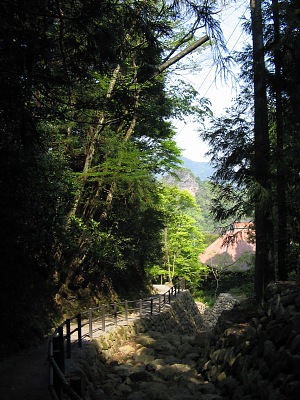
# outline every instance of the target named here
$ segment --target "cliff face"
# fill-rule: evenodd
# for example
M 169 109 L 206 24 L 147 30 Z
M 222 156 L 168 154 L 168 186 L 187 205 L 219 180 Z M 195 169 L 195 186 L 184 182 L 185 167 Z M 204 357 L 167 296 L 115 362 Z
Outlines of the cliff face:
M 165 176 L 164 181 L 168 184 L 172 186 L 176 186 L 180 189 L 182 190 L 186 190 L 194 196 L 195 196 L 198 190 L 199 190 L 199 186 L 195 177 L 191 171 L 187 170 L 180 170 L 176 172 L 177 177 L 171 175 Z

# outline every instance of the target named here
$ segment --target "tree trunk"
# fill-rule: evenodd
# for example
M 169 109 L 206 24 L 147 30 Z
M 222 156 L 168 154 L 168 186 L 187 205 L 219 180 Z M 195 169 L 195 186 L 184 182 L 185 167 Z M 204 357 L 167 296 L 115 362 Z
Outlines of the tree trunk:
M 252 25 L 253 55 L 254 91 L 254 107 L 255 111 L 254 120 L 254 155 L 253 166 L 257 187 L 255 195 L 255 213 L 256 247 L 255 278 L 255 290 L 258 302 L 263 298 L 265 286 L 274 278 L 274 270 L 272 262 L 272 233 L 272 225 L 270 203 L 268 199 L 270 195 L 270 150 L 268 126 L 268 115 L 266 89 L 266 75 L 264 57 L 264 50 L 262 21 L 261 0 L 250 0 Z
M 204 36 L 190 45 L 176 55 L 165 62 L 159 66 L 157 70 L 158 70 L 159 75 L 161 73 L 172 65 L 177 62 L 184 57 L 209 40 L 209 36 L 205 35 Z
M 89 135 L 89 142 L 87 146 L 85 161 L 83 169 L 83 175 L 81 183 L 81 187 L 76 195 L 73 207 L 69 214 L 69 218 L 75 215 L 79 205 L 87 178 L 88 171 L 91 167 L 95 152 L 96 144 L 105 125 L 105 116 L 104 111 L 100 111 L 96 127 L 90 127 L 88 137 Z M 114 70 L 107 90 L 106 96 L 106 100 L 110 99 L 118 78 L 120 70 L 120 64 L 118 64 Z
M 169 282 L 173 283 L 172 282 L 171 268 L 170 261 L 170 257 L 168 243 L 168 227 L 165 227 L 164 231 L 164 235 L 165 253 L 165 261 L 167 265 L 168 269 L 168 272 Z
M 276 109 L 276 123 L 277 145 L 276 157 L 277 169 L 277 220 L 277 257 L 278 279 L 281 280 L 287 280 L 286 258 L 287 254 L 287 225 L 286 202 L 286 181 L 284 161 L 284 130 L 283 115 L 282 92 L 282 77 L 281 73 L 282 67 L 282 60 L 280 46 L 280 22 L 278 0 L 272 0 L 274 31 L 274 53 L 275 75 L 275 87 Z

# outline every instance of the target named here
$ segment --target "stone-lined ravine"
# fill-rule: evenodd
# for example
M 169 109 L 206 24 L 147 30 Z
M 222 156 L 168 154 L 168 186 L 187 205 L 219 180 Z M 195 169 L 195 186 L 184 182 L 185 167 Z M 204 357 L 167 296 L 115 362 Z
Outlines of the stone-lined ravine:
M 269 287 L 264 307 L 256 313 L 251 302 L 236 306 L 237 301 L 227 294 L 220 295 L 213 309 L 205 309 L 201 304 L 197 305 L 188 291 L 181 294 L 167 311 L 159 315 L 119 327 L 84 346 L 83 350 L 79 352 L 69 371 L 69 376 L 81 376 L 83 395 L 85 400 L 207 400 L 242 400 L 259 399 L 274 400 L 295 399 L 299 397 L 300 359 L 300 300 L 299 287 L 292 284 L 275 284 Z

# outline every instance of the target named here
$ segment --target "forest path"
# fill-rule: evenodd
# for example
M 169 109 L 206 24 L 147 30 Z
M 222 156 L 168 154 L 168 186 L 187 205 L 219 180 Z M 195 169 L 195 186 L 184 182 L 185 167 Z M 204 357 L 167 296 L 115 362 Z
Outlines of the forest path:
M 1 361 L 0 362 L 0 400 L 50 400 L 52 398 L 48 389 L 48 378 L 49 368 L 47 358 L 47 348 L 48 344 L 46 341 L 45 343 L 33 348 L 21 351 Z M 153 285 L 156 291 L 156 294 L 164 294 L 171 288 L 166 285 Z
M 48 390 L 48 374 L 49 370 L 47 358 L 47 348 L 48 344 L 46 341 L 45 343 L 36 347 L 21 351 L 11 356 L 0 362 L 0 400 L 51 400 L 50 392 Z
M 154 284 L 153 287 L 156 291 L 155 295 L 156 294 L 164 294 L 170 290 L 170 286 L 168 286 L 164 284 L 160 285 Z

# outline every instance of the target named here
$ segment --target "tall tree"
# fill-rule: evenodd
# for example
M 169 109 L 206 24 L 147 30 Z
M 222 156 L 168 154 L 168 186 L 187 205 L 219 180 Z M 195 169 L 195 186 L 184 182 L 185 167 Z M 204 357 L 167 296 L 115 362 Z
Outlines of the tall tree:
M 256 253 L 255 276 L 255 290 L 258 300 L 262 298 L 264 293 L 264 289 L 269 282 L 276 277 L 272 259 L 273 233 L 270 198 L 271 183 L 270 174 L 270 146 L 268 120 L 268 113 L 266 87 L 266 70 L 265 65 L 261 2 L 260 0 L 251 0 L 252 40 L 253 38 L 253 65 L 254 87 L 254 158 L 253 163 L 254 175 L 257 186 L 254 196 L 255 206 Z
M 281 48 L 280 17 L 278 0 L 272 0 L 272 7 L 274 34 L 273 52 L 274 54 L 274 66 L 275 70 L 274 75 L 275 107 L 276 135 L 276 141 L 277 187 L 277 239 L 276 243 L 277 245 L 277 260 L 278 280 L 287 280 L 287 221 L 286 186 L 287 180 L 285 172 L 284 149 L 284 129 L 283 108 L 282 61 Z
M 201 280 L 201 275 L 203 276 L 205 268 L 199 263 L 199 254 L 204 250 L 204 238 L 198 221 L 201 219 L 201 211 L 193 196 L 185 190 L 181 190 L 174 186 L 163 185 L 160 194 L 160 198 L 163 215 L 164 227 L 162 237 L 164 252 L 163 264 L 165 269 L 165 273 L 168 277 L 170 282 L 177 276 L 183 277 L 194 287 L 198 285 Z

